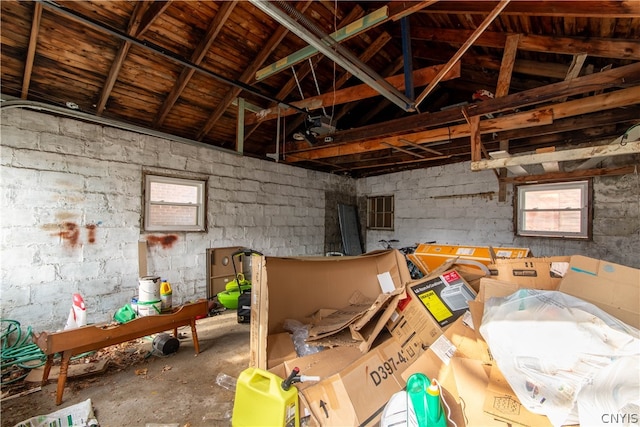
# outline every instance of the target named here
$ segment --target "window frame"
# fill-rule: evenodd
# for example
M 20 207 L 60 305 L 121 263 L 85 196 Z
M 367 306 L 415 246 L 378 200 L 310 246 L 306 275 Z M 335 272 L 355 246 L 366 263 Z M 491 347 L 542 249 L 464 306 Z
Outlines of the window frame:
M 394 195 L 380 195 L 376 196 L 371 196 L 367 197 L 367 229 L 374 230 L 379 230 L 394 231 L 395 223 L 395 200 Z M 377 200 L 382 200 L 383 206 L 383 211 L 378 213 L 377 205 Z M 389 215 L 390 222 L 390 226 L 385 226 L 385 220 L 384 215 Z M 385 201 L 386 199 L 390 200 L 390 210 L 384 210 L 386 207 Z M 377 220 L 379 215 L 382 215 L 382 224 L 380 225 Z M 373 218 L 377 218 L 376 219 L 372 221 Z
M 151 172 L 145 172 L 143 175 L 143 195 L 142 199 L 143 203 L 143 214 L 141 227 L 144 232 L 207 232 L 207 197 L 208 179 L 203 177 L 191 177 L 162 174 Z M 154 205 L 185 206 L 197 206 L 196 221 L 196 225 L 181 225 L 177 224 L 163 225 L 157 225 L 149 224 L 150 218 L 150 208 Z M 181 185 L 189 185 L 197 188 L 197 203 L 152 202 L 150 199 L 151 194 L 150 187 L 153 182 Z
M 514 192 L 514 225 L 515 235 L 523 237 L 534 237 L 571 239 L 584 241 L 588 241 L 592 240 L 593 204 L 592 196 L 593 192 L 591 179 L 582 180 L 551 182 L 518 185 Z M 554 189 L 559 190 L 580 189 L 581 193 L 581 203 L 582 205 L 580 209 L 549 209 L 550 212 L 565 212 L 569 210 L 580 211 L 580 232 L 556 231 L 528 230 L 522 229 L 526 226 L 524 217 L 526 212 L 541 211 L 534 209 L 525 210 L 524 207 L 526 193 L 536 191 L 552 190 Z

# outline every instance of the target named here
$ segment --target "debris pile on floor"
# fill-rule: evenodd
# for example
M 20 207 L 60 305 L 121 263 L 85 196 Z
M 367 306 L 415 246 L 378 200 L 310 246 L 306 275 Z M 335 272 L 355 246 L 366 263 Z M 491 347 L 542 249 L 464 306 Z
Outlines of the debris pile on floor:
M 419 244 L 415 252 L 405 258 L 398 250 L 378 251 L 354 257 L 263 257 L 258 266 L 268 272 L 253 288 L 259 322 L 252 322 L 252 368 L 238 378 L 233 419 L 235 426 L 249 425 L 252 421 L 242 406 L 260 399 L 255 383 L 272 383 L 269 399 L 277 398 L 268 412 L 277 425 L 296 419 L 304 425 L 412 425 L 505 427 L 509 425 L 527 426 L 604 425 L 614 422 L 637 423 L 640 402 L 636 399 L 640 384 L 640 270 L 582 256 L 532 257 L 527 248 L 501 248 Z M 284 385 L 289 378 L 299 398 L 292 407 Z M 406 260 L 421 269 L 423 278 L 411 279 Z M 300 343 L 300 328 L 305 338 Z

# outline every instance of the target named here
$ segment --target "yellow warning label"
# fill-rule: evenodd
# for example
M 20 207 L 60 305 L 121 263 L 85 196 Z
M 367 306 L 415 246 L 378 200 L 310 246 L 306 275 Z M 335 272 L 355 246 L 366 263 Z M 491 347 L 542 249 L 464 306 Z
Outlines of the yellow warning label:
M 430 290 L 420 295 L 419 298 L 435 319 L 439 322 L 452 316 L 453 315 L 443 302 L 434 291 Z

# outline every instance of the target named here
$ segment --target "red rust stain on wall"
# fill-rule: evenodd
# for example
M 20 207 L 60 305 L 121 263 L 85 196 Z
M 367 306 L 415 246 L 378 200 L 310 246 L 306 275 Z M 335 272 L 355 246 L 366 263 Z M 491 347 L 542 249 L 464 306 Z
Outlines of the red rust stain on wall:
M 94 244 L 96 240 L 95 235 L 96 237 L 96 231 L 97 225 L 95 224 L 88 224 L 84 227 L 88 230 L 88 243 L 93 244 Z
M 178 236 L 173 234 L 166 235 L 153 235 L 147 236 L 147 241 L 150 246 L 156 246 L 161 245 L 163 249 L 167 249 L 173 246 L 174 243 L 178 240 Z
M 70 246 L 75 247 L 78 245 L 79 241 L 80 230 L 78 226 L 73 222 L 64 222 L 62 225 L 62 231 L 58 232 L 58 236 L 69 244 Z

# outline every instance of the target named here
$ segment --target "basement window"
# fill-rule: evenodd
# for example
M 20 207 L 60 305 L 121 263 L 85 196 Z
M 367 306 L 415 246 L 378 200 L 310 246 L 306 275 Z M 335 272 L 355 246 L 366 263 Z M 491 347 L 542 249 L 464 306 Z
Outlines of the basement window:
M 591 189 L 590 180 L 559 183 L 524 185 L 517 187 L 517 235 L 524 236 L 533 236 L 557 238 L 591 239 Z
M 189 179 L 147 174 L 145 178 L 144 197 L 144 231 L 206 231 L 205 220 L 206 216 L 206 180 Z
M 394 230 L 394 196 L 390 196 L 382 196 L 370 197 L 368 198 L 367 221 L 367 229 Z

